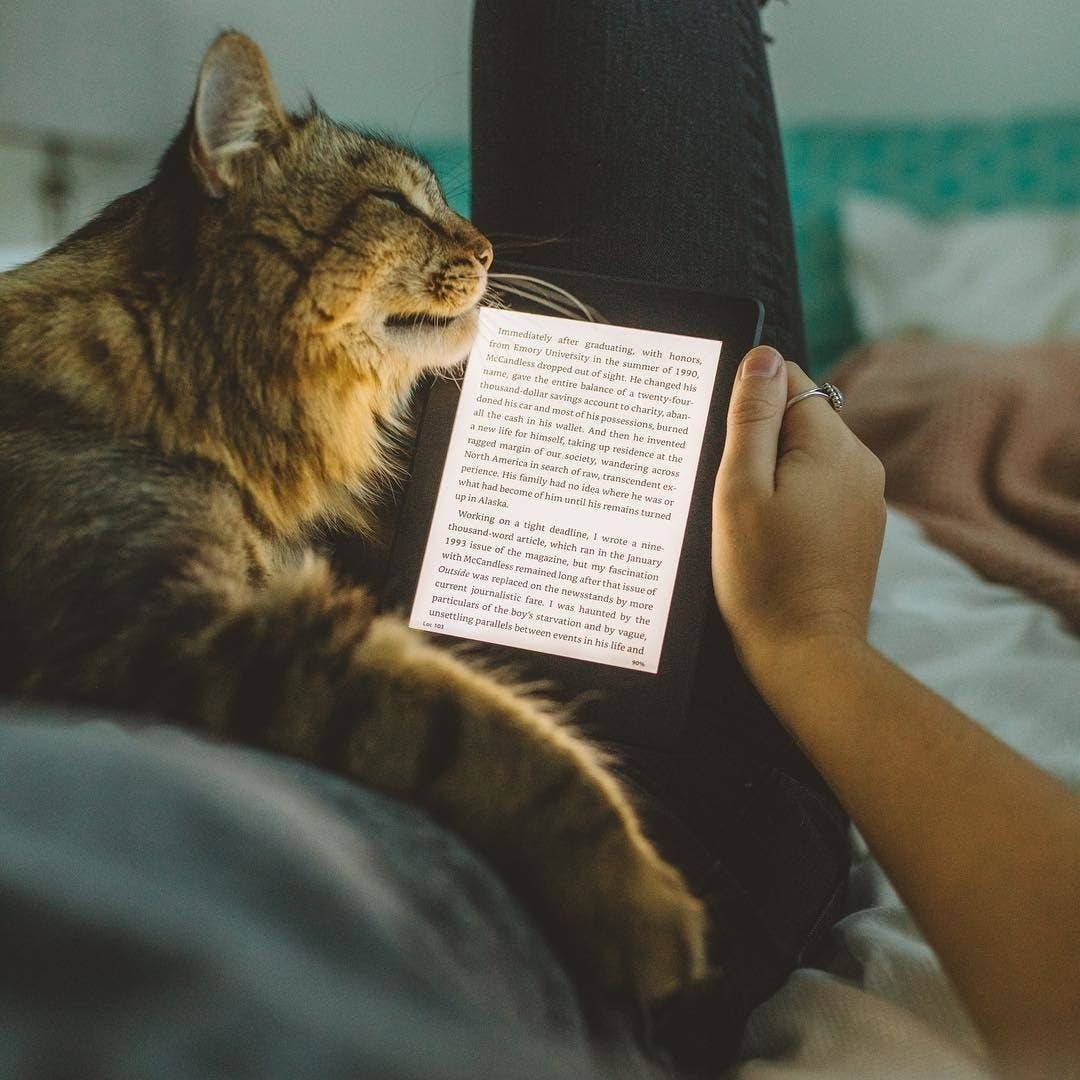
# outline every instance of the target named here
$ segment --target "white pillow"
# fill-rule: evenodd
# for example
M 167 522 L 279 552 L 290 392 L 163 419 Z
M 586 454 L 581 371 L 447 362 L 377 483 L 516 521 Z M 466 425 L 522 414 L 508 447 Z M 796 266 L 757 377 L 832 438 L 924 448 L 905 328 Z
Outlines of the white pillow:
M 895 203 L 858 193 L 850 193 L 841 200 L 840 215 L 846 274 L 861 335 L 867 340 L 909 332 L 926 332 L 942 338 L 972 338 L 1007 344 L 1080 334 L 1080 211 L 1010 211 L 937 220 L 924 219 Z

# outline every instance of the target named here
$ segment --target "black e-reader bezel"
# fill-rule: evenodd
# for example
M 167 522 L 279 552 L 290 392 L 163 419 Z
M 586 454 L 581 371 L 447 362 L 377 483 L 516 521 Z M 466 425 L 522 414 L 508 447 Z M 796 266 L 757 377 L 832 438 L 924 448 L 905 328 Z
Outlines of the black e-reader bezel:
M 527 680 L 545 680 L 558 700 L 573 702 L 576 722 L 584 728 L 615 732 L 625 741 L 660 747 L 670 745 L 680 734 L 698 662 L 698 653 L 708 605 L 715 605 L 711 585 L 710 548 L 712 487 L 724 444 L 727 405 L 738 363 L 748 349 L 759 343 L 765 310 L 757 300 L 574 271 L 519 264 L 501 264 L 499 270 L 541 278 L 567 290 L 601 314 L 609 324 L 722 340 L 723 344 L 707 420 L 658 670 L 654 673 L 481 642 L 477 647 Z M 382 597 L 384 608 L 410 614 L 413 603 L 458 402 L 459 390 L 454 380 L 434 379 L 421 388 L 417 405 L 415 448 L 390 555 Z M 506 304 L 513 309 L 551 316 L 552 310 L 509 295 Z M 462 637 L 434 634 L 449 643 L 462 641 Z

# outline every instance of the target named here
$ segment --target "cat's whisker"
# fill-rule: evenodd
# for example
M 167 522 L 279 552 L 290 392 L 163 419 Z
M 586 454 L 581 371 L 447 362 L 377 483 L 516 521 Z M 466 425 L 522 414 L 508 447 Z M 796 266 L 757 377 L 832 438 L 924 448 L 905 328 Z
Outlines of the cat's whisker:
M 525 290 L 510 288 L 506 290 L 509 294 L 531 301 L 539 306 L 545 307 L 556 315 L 569 318 L 579 317 L 579 313 L 572 309 L 545 299 Z
M 445 193 L 454 196 L 465 194 L 471 187 L 471 178 L 468 163 L 464 163 L 439 176 Z
M 496 308 L 503 309 L 507 308 L 508 304 L 503 295 L 489 282 L 479 302 L 482 307 Z
M 602 314 L 567 290 L 543 279 L 529 275 L 490 273 L 489 278 L 494 289 L 529 300 L 567 317 L 582 318 L 591 322 L 606 322 Z
M 496 233 L 488 234 L 488 238 L 497 250 L 499 254 L 532 248 L 545 247 L 568 242 L 569 237 L 565 235 L 538 237 L 527 234 L 509 233 Z
M 443 190 L 448 199 L 453 199 L 466 194 L 470 189 L 470 182 L 468 176 L 460 179 L 443 181 Z
M 464 79 L 466 74 L 463 69 L 442 74 L 431 79 L 417 90 L 420 94 L 409 122 L 405 129 L 405 138 L 411 141 L 414 128 L 423 108 L 437 95 L 444 94 L 448 85 L 452 85 L 457 80 Z
M 440 369 L 435 372 L 435 378 L 442 381 L 453 383 L 459 391 L 462 390 L 465 365 L 461 364 L 454 368 L 448 369 Z

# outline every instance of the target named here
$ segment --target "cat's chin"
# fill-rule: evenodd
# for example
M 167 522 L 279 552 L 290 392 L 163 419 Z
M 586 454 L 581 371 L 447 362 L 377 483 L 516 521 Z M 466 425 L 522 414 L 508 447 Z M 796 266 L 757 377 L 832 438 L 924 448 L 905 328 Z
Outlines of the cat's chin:
M 430 316 L 424 315 L 388 316 L 383 322 L 383 332 L 387 340 L 397 350 L 408 353 L 423 367 L 446 367 L 456 365 L 466 357 L 475 339 L 478 327 L 478 309 L 474 306 L 454 316 Z

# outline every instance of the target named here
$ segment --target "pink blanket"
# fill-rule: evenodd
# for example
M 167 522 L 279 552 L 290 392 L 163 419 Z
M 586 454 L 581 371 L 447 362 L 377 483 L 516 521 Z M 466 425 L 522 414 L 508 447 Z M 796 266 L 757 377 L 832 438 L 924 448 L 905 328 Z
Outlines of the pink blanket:
M 962 557 L 988 579 L 1016 587 L 1058 610 L 1080 631 L 1080 339 L 1043 344 L 1006 347 L 972 343 L 950 344 L 922 339 L 884 341 L 855 350 L 830 377 L 849 397 L 844 416 L 862 440 L 879 455 L 887 470 L 886 491 L 888 502 L 918 519 L 932 540 Z

